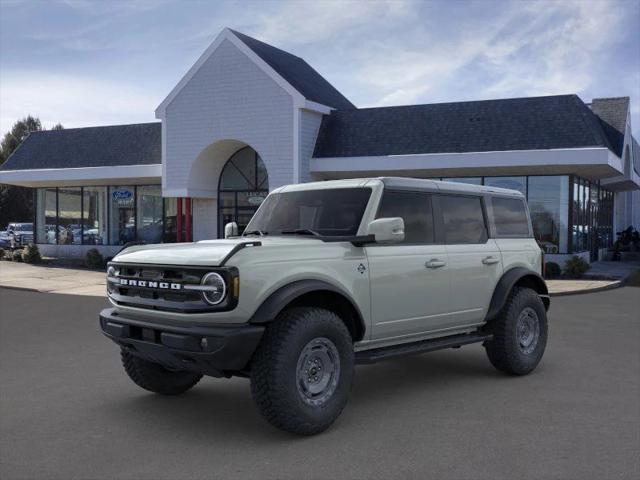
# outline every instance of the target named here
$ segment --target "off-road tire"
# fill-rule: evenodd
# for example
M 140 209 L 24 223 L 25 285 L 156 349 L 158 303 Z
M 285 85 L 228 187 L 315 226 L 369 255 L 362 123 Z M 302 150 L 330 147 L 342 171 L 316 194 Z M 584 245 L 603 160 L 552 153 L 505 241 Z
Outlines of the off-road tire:
M 489 332 L 493 334 L 493 339 L 485 343 L 485 347 L 489 360 L 496 369 L 512 375 L 526 375 L 536 368 L 544 353 L 547 341 L 548 327 L 545 306 L 536 292 L 528 288 L 515 287 L 511 292 L 507 301 L 500 313 L 488 326 Z M 537 317 L 539 328 L 539 333 L 535 347 L 530 353 L 523 353 L 518 335 L 518 319 L 528 308 L 534 312 Z
M 296 307 L 283 311 L 274 322 L 269 324 L 251 362 L 251 387 L 252 395 L 260 413 L 275 427 L 298 435 L 311 435 L 319 433 L 328 428 L 341 413 L 347 402 L 351 389 L 354 365 L 353 343 L 349 332 L 342 320 L 334 313 L 324 309 L 312 307 Z M 308 344 L 319 339 L 329 339 L 335 347 L 339 358 L 339 373 L 335 389 L 322 405 L 309 405 L 300 390 L 298 377 L 299 361 Z
M 177 395 L 185 392 L 197 384 L 202 377 L 202 375 L 196 373 L 181 371 L 171 371 L 156 363 L 142 359 L 131 354 L 123 349 L 121 349 L 121 358 L 125 371 L 133 382 L 142 388 L 152 392 L 164 395 Z

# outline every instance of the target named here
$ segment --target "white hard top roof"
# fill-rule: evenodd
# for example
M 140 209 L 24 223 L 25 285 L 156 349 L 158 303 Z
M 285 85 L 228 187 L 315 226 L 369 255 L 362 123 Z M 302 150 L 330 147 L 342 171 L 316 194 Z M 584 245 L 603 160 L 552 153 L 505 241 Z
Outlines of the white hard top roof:
M 382 183 L 387 188 L 410 190 L 418 190 L 457 193 L 480 194 L 492 194 L 523 197 L 522 193 L 516 190 L 506 189 L 497 187 L 483 186 L 455 182 L 451 182 L 405 177 L 376 177 L 374 178 L 364 178 L 320 181 L 289 185 L 278 188 L 272 193 L 284 192 L 339 188 L 355 188 L 364 187 L 373 183 Z

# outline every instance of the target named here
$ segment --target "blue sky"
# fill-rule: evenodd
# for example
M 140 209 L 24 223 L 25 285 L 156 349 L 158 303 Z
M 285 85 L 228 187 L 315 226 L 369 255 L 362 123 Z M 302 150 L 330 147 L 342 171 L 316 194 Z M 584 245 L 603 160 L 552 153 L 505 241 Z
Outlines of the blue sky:
M 588 103 L 593 97 L 632 96 L 632 125 L 636 136 L 640 130 L 640 0 L 596 1 L 410 1 L 251 1 L 145 0 L 111 1 L 67 0 L 0 0 L 0 132 L 6 131 L 14 121 L 30 113 L 39 116 L 47 128 L 58 122 L 70 127 L 154 121 L 154 110 L 225 25 L 301 56 L 359 107 L 575 93 Z

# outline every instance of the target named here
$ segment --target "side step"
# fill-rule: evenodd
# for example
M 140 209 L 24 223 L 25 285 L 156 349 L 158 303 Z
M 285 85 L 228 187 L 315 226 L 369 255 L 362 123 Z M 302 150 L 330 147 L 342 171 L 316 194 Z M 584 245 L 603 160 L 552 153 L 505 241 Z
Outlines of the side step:
M 454 348 L 469 344 L 491 340 L 492 335 L 483 333 L 474 333 L 470 334 L 463 334 L 424 340 L 417 342 L 408 343 L 378 348 L 356 352 L 355 360 L 357 364 L 370 364 L 390 358 L 401 356 L 425 353 L 438 350 L 450 348 Z

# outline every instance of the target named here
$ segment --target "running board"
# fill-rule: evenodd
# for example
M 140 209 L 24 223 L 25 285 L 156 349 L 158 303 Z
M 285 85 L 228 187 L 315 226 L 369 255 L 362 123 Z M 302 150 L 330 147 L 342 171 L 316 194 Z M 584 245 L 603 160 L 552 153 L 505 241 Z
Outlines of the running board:
M 444 337 L 397 345 L 378 348 L 356 352 L 355 359 L 357 364 L 371 364 L 385 359 L 408 355 L 420 354 L 443 349 L 454 348 L 469 344 L 483 342 L 492 339 L 492 335 L 483 333 L 474 333 L 472 334 L 463 334 Z

